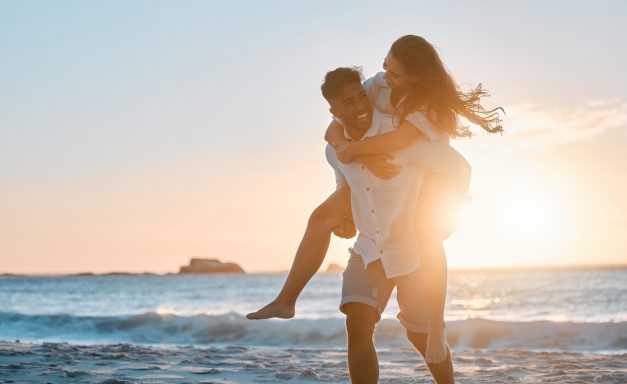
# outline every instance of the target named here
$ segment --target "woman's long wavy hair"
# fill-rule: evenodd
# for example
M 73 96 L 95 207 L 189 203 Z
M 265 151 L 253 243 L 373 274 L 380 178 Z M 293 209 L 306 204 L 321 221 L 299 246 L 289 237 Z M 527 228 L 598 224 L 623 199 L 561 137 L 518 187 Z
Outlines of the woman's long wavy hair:
M 403 65 L 410 76 L 416 78 L 409 88 L 399 112 L 402 118 L 416 110 L 426 112 L 426 116 L 442 131 L 451 137 L 470 136 L 469 129 L 461 124 L 458 117 L 463 116 L 470 122 L 478 125 L 490 133 L 503 132 L 499 112 L 505 112 L 500 107 L 486 110 L 480 103 L 481 98 L 488 95 L 487 90 L 483 89 L 481 84 L 469 92 L 463 92 L 459 90 L 452 77 L 447 71 L 433 46 L 422 37 L 411 35 L 406 35 L 395 41 L 390 50 L 391 55 Z

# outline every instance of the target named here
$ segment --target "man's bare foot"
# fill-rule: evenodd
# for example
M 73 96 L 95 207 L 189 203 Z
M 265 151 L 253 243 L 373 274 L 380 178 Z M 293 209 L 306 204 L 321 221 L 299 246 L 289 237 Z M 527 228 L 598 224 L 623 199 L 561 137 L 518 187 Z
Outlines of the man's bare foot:
M 444 327 L 431 327 L 429 334 L 428 333 L 425 361 L 430 364 L 435 363 L 440 363 L 444 362 L 447 356 L 448 352 L 446 334 Z
M 247 319 L 256 320 L 272 318 L 278 318 L 289 319 L 294 317 L 295 313 L 295 307 L 296 306 L 282 303 L 276 300 L 275 300 L 270 303 L 259 310 L 255 312 L 250 313 L 246 315 Z

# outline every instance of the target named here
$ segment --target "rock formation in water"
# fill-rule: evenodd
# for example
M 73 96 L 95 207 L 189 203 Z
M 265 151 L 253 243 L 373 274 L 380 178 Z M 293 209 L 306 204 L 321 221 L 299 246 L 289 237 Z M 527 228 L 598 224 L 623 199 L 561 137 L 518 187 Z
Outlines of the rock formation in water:
M 236 263 L 224 263 L 216 259 L 208 259 L 192 258 L 188 266 L 184 266 L 180 267 L 179 274 L 198 274 L 221 273 L 245 273 L 244 269 Z
M 344 272 L 345 268 L 344 267 L 334 263 L 330 263 L 327 268 L 326 271 L 328 273 L 340 273 Z

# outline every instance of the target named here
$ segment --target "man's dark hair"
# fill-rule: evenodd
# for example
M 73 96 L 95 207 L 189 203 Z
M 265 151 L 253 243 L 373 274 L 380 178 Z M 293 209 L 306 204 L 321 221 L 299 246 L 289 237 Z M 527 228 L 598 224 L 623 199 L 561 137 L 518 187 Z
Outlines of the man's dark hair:
M 345 86 L 354 83 L 361 83 L 363 79 L 362 69 L 359 67 L 340 67 L 326 74 L 324 82 L 321 87 L 322 93 L 325 99 L 330 103 L 341 91 Z

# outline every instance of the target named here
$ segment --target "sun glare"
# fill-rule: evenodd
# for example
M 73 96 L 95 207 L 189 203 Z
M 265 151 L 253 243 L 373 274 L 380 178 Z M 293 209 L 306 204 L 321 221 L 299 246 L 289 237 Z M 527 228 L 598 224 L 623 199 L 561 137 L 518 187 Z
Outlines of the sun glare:
M 543 191 L 531 189 L 514 189 L 491 197 L 485 196 L 483 200 L 473 201 L 473 203 L 460 212 L 458 220 L 461 238 L 454 240 L 456 251 L 467 256 L 473 254 L 472 259 L 465 258 L 459 260 L 459 264 L 471 266 L 545 264 L 557 263 L 566 240 L 565 235 L 568 225 L 563 213 L 562 205 L 558 195 L 549 190 Z
M 538 195 L 521 195 L 510 196 L 501 203 L 498 214 L 504 230 L 505 228 L 512 234 L 536 239 L 541 238 L 550 231 L 557 219 L 555 209 L 549 202 L 549 197 Z

